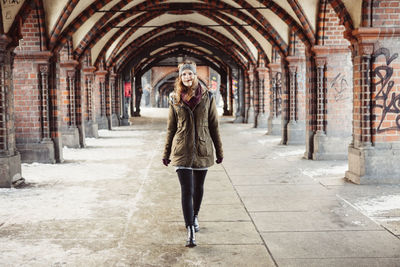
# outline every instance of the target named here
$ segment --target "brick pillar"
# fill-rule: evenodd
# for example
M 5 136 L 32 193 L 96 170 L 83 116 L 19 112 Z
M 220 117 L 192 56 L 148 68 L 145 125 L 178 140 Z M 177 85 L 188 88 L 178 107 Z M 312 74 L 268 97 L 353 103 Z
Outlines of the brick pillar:
M 400 63 L 400 48 L 398 44 L 400 40 L 400 28 L 359 28 L 352 33 L 358 41 L 354 45 L 354 72 L 353 129 L 353 140 L 349 147 L 349 169 L 346 173 L 346 178 L 358 184 L 381 183 L 400 184 L 400 170 L 397 166 L 400 161 Z
M 353 78 L 352 72 L 351 51 L 347 46 L 333 45 L 328 46 L 314 46 L 313 50 L 315 54 L 316 70 L 316 95 L 317 99 L 316 114 L 316 131 L 313 142 L 314 146 L 313 159 L 318 160 L 337 160 L 346 159 L 348 147 L 351 141 L 351 137 L 352 121 L 349 115 L 352 111 L 352 91 L 353 87 L 351 82 Z
M 108 72 L 101 68 L 101 69 L 95 72 L 95 84 L 96 82 L 95 91 L 95 99 L 96 97 L 95 105 L 97 105 L 96 110 L 96 120 L 98 124 L 99 129 L 109 129 L 109 123 L 107 118 L 106 109 L 107 111 L 106 96 L 106 76 Z
M 119 119 L 116 111 L 117 97 L 118 92 L 117 91 L 117 74 L 113 73 L 115 72 L 113 70 L 110 74 L 109 79 L 109 86 L 110 106 L 110 116 L 111 128 L 114 126 L 119 126 Z
M 18 150 L 21 155 L 21 161 L 29 163 L 34 162 L 55 163 L 55 147 L 53 142 L 50 137 L 50 112 L 49 107 L 50 103 L 49 80 L 49 63 L 52 53 L 48 51 L 36 51 L 24 50 L 21 46 L 14 50 L 16 54 L 15 58 L 13 74 L 14 78 L 15 116 L 16 140 Z
M 89 65 L 85 65 L 82 69 L 82 83 L 84 94 L 85 111 L 83 112 L 84 116 L 85 124 L 84 122 L 85 128 L 85 136 L 90 137 L 98 138 L 98 126 L 95 115 L 96 113 L 95 109 L 94 92 L 93 86 L 94 84 L 94 75 L 95 67 Z
M 76 110 L 77 104 L 76 93 L 76 68 L 79 64 L 75 59 L 74 61 L 70 52 L 72 44 L 69 41 L 67 45 L 60 53 L 59 72 L 59 89 L 61 93 L 61 124 L 62 142 L 63 146 L 66 146 L 72 148 L 78 148 L 81 146 L 80 141 L 80 131 L 79 131 L 76 118 L 77 118 Z
M 12 182 L 21 178 L 21 162 L 20 155 L 16 148 L 14 117 L 14 100 L 12 75 L 13 59 L 14 55 L 7 47 L 11 40 L 5 35 L 0 35 L 0 187 L 5 188 L 11 188 Z
M 305 80 L 300 80 L 300 75 L 305 75 L 305 69 L 304 67 L 305 63 L 303 57 L 295 56 L 288 56 L 286 59 L 289 64 L 288 71 L 289 69 L 289 109 L 287 131 L 287 139 L 286 144 L 291 145 L 305 144 L 306 139 L 305 134 L 306 129 L 305 124 Z
M 268 119 L 268 134 L 273 135 L 281 135 L 282 133 L 282 76 L 281 65 L 278 63 L 270 63 L 268 66 L 270 71 L 271 89 L 270 93 L 271 97 L 272 110 Z
M 255 117 L 254 98 L 254 75 L 253 66 L 250 66 L 250 67 L 247 73 L 247 85 L 249 93 L 249 106 L 246 112 L 247 122 L 248 123 L 254 123 L 255 121 Z
M 266 105 L 269 101 L 269 89 L 268 91 L 265 84 L 269 84 L 269 72 L 267 68 L 266 69 L 263 63 L 261 66 L 256 69 L 257 80 L 258 86 L 257 84 L 258 94 L 258 104 L 259 102 L 258 108 L 258 112 L 255 123 L 255 127 L 258 128 L 267 128 L 268 124 L 269 110 L 266 109 Z

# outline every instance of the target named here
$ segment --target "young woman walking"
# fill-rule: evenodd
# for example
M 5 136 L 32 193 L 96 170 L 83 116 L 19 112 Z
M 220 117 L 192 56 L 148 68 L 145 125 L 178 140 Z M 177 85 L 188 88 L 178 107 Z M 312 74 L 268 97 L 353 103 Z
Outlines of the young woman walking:
M 163 163 L 166 167 L 170 163 L 175 166 L 181 187 L 181 196 L 182 208 L 188 235 L 186 243 L 187 248 L 196 246 L 195 236 L 195 232 L 199 231 L 198 215 L 203 197 L 203 187 L 208 167 L 212 166 L 214 161 L 213 143 L 216 151 L 216 164 L 222 163 L 223 157 L 223 153 L 218 124 L 218 116 L 215 101 L 211 94 L 199 84 L 196 72 L 196 64 L 190 61 L 186 61 L 178 66 L 179 71 L 179 75 L 176 80 L 174 91 L 170 98 L 169 116 L 168 121 L 166 141 L 163 157 Z

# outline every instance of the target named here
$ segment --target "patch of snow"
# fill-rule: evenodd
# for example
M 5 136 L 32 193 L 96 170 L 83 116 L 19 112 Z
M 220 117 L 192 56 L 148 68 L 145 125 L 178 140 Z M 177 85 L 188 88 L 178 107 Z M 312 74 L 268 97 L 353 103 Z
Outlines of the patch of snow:
M 354 205 L 368 216 L 374 217 L 379 216 L 386 212 L 393 210 L 396 210 L 400 209 L 400 195 L 386 195 L 388 196 L 383 196 L 376 198 L 368 199 L 356 202 Z
M 2 217 L 8 218 L 6 223 L 20 224 L 33 223 L 42 221 L 53 220 L 86 219 L 91 218 L 91 211 L 96 202 L 98 194 L 94 189 L 73 186 L 75 187 L 64 187 L 59 190 L 38 188 L 22 189 L 2 189 L 0 192 L 0 207 Z
M 324 176 L 339 176 L 344 177 L 345 172 L 348 170 L 348 166 L 346 162 L 345 164 L 331 167 L 320 168 L 318 169 L 315 168 L 311 169 L 307 169 L 301 170 L 303 174 L 312 178 Z
M 300 149 L 296 150 L 280 151 L 274 151 L 274 153 L 281 157 L 292 156 L 299 155 L 303 155 L 304 153 L 304 149 Z

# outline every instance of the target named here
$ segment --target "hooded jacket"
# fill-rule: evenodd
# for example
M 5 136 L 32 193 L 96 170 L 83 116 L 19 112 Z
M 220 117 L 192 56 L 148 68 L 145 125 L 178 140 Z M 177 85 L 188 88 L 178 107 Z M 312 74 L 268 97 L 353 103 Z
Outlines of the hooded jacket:
M 173 166 L 177 166 L 198 168 L 209 167 L 214 164 L 214 160 L 213 143 L 215 148 L 217 158 L 223 158 L 223 154 L 222 145 L 219 132 L 218 117 L 215 101 L 210 95 L 207 90 L 202 90 L 202 96 L 200 102 L 194 107 L 193 111 L 182 101 L 176 104 L 174 95 L 171 96 L 170 101 L 166 140 L 164 151 L 163 158 L 170 159 Z

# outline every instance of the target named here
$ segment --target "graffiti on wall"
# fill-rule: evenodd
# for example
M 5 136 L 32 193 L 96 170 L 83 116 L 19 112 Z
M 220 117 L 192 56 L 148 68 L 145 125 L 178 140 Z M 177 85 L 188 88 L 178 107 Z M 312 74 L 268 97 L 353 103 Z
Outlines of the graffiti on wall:
M 345 76 L 341 73 L 340 73 L 336 75 L 332 81 L 331 81 L 329 90 L 333 90 L 334 98 L 336 102 L 340 102 L 350 98 L 347 93 L 349 88 L 348 83 Z
M 374 108 L 381 108 L 381 119 L 377 129 L 378 132 L 381 132 L 389 130 L 396 129 L 400 130 L 400 94 L 392 91 L 394 86 L 394 81 L 391 79 L 394 72 L 392 67 L 389 65 L 398 57 L 398 53 L 391 55 L 389 49 L 385 48 L 380 48 L 374 52 L 372 59 L 375 60 L 382 55 L 385 59 L 385 65 L 378 66 L 373 70 L 373 74 L 375 78 L 373 85 L 377 91 L 375 98 L 375 103 Z M 383 127 L 382 125 L 385 120 L 387 120 L 387 114 L 394 114 L 395 116 L 396 126 L 392 127 Z

